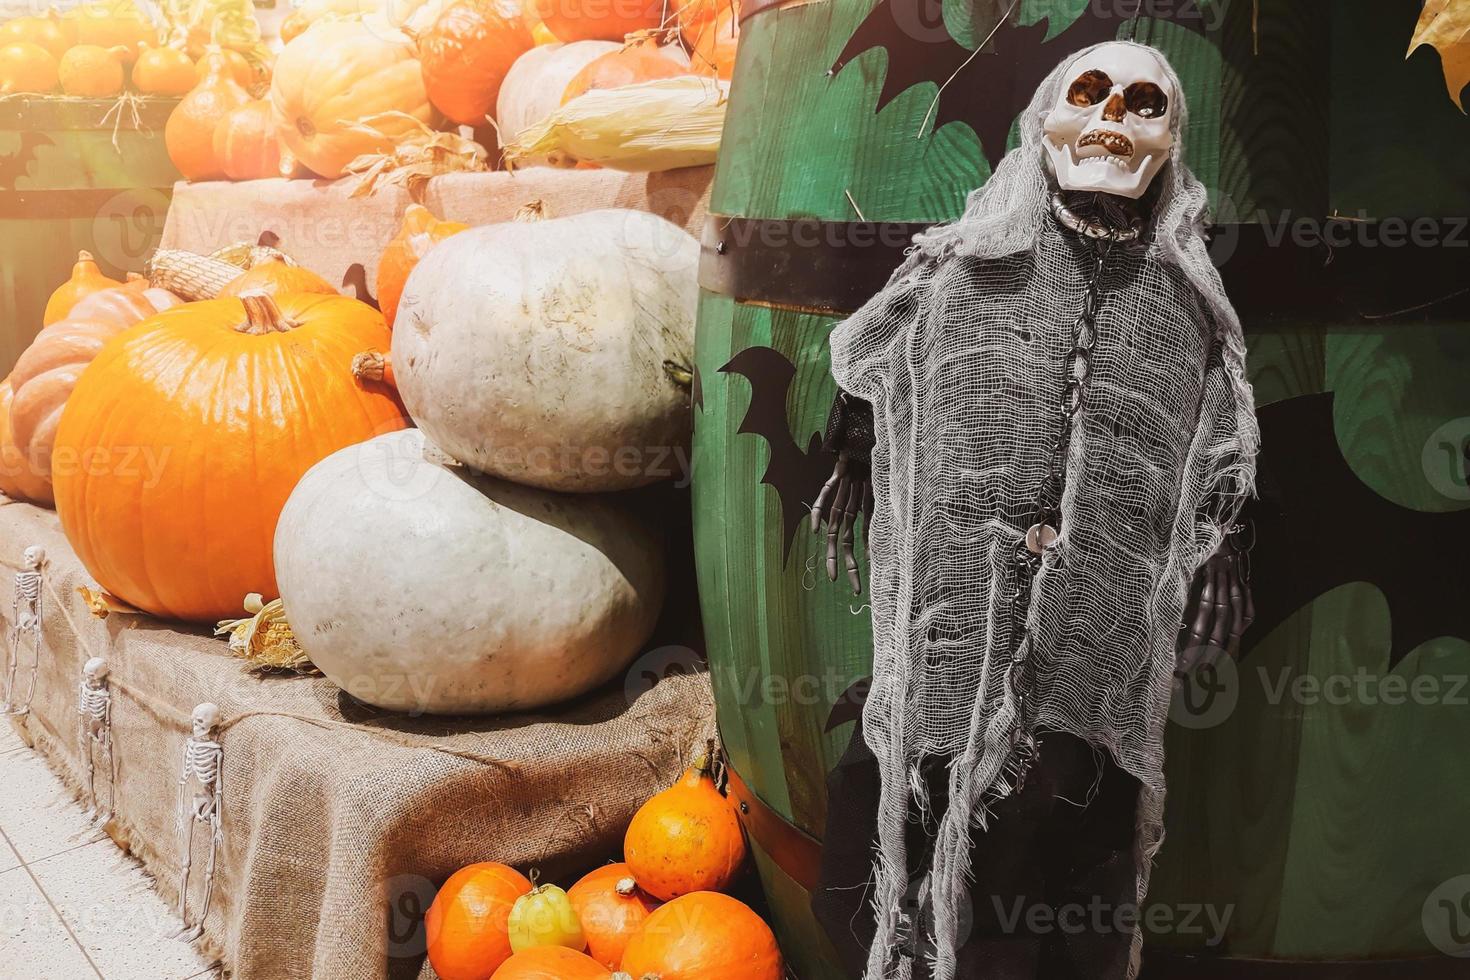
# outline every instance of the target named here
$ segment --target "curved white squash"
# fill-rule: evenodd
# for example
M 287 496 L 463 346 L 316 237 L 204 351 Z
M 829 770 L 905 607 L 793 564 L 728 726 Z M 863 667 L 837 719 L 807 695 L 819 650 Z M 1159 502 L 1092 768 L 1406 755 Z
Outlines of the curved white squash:
M 275 570 L 286 614 L 303 649 L 328 677 L 354 697 L 386 709 L 439 714 L 484 713 L 531 709 L 575 697 L 615 677 L 635 656 L 652 631 L 665 592 L 662 543 L 652 528 L 604 498 L 554 494 L 509 484 L 426 458 L 424 434 L 411 428 L 381 436 L 327 457 L 304 475 L 282 511 L 274 543 Z
M 446 239 L 429 252 L 408 278 L 398 310 L 391 357 L 404 406 L 433 443 L 455 458 L 483 472 L 532 486 L 575 492 L 620 490 L 676 476 L 687 453 L 691 421 L 687 371 L 692 363 L 699 244 L 686 232 L 661 218 L 640 211 L 604 210 L 558 219 L 479 226 Z

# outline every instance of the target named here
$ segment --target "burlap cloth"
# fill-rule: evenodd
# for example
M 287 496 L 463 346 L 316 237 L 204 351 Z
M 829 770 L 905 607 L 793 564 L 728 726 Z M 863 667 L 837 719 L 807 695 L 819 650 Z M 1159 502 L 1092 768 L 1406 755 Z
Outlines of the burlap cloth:
M 175 822 L 181 754 L 195 704 L 213 700 L 224 716 L 224 836 L 203 944 L 239 979 L 430 977 L 420 919 L 438 884 L 464 864 L 486 859 L 541 869 L 546 881 L 572 876 L 617 852 L 627 822 L 639 803 L 674 779 L 692 748 L 713 728 L 713 704 L 704 675 L 637 679 L 545 714 L 445 721 L 388 715 L 350 701 L 325 679 L 252 676 L 208 631 L 182 632 L 141 616 L 92 617 L 75 590 L 92 583 L 63 538 L 55 513 L 0 499 L 0 611 L 11 617 L 14 571 L 26 546 L 40 544 L 47 551 L 43 613 L 45 641 L 31 713 L 18 727 L 74 790 L 84 785 L 76 705 L 81 666 L 90 655 L 106 654 L 110 662 L 117 769 L 114 838 L 141 859 L 167 900 L 176 903 L 180 864 Z M 207 848 L 206 834 L 196 831 L 190 909 L 201 901 Z M 97 786 L 105 802 L 110 780 L 99 767 Z
M 350 197 L 357 181 L 349 178 L 335 182 L 279 179 L 245 182 L 177 183 L 168 214 L 160 247 L 205 252 L 241 241 L 256 241 L 268 231 L 288 254 L 335 285 L 360 279 L 374 294 L 378 261 L 384 246 L 396 235 L 411 197 L 401 186 L 384 186 L 367 196 Z M 544 201 L 552 217 L 611 207 L 645 210 L 660 215 L 700 238 L 705 218 L 713 166 L 634 175 L 611 170 L 564 170 L 547 167 L 531 167 L 511 173 L 452 174 L 430 180 L 418 199 L 440 218 L 476 225 L 511 219 L 520 207 L 534 200 Z

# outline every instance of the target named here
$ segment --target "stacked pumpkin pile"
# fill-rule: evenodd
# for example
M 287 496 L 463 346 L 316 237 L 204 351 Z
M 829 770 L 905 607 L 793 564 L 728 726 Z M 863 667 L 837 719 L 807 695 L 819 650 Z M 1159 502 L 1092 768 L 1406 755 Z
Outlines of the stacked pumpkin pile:
M 738 879 L 747 854 L 742 830 L 731 801 L 720 791 L 711 771 L 712 746 L 675 786 L 653 797 L 637 812 L 624 838 L 625 862 L 594 869 L 569 889 L 537 884 L 509 866 L 488 861 L 465 867 L 449 878 L 436 896 L 425 921 L 429 958 L 440 980 L 782 980 L 782 958 L 771 930 L 751 908 L 725 893 Z
M 444 132 L 461 125 L 499 133 L 507 164 L 575 164 L 586 159 L 640 171 L 712 162 L 723 114 L 723 80 L 730 79 L 738 28 L 734 0 L 681 0 L 665 22 L 664 0 L 582 5 L 534 0 L 387 0 L 380 9 L 358 0 L 312 0 L 286 20 L 267 102 L 250 102 L 247 92 L 207 68 L 168 124 L 170 156 L 189 180 L 313 174 L 331 179 L 369 169 L 377 160 L 405 166 L 413 162 L 450 169 L 483 169 L 488 155 L 482 146 L 444 140 Z M 236 137 L 254 147 L 240 162 L 221 133 L 225 128 L 247 133 Z
M 57 93 L 80 98 L 113 99 L 130 90 L 143 95 L 181 96 L 197 86 L 206 71 L 193 60 L 204 52 L 201 46 L 192 55 L 186 47 L 162 46 L 158 29 L 132 4 L 111 2 L 85 5 L 62 14 L 53 9 L 43 15 L 14 18 L 0 26 L 0 95 L 25 94 L 47 95 Z M 234 76 L 245 87 L 262 86 L 266 77 L 237 50 L 222 49 Z

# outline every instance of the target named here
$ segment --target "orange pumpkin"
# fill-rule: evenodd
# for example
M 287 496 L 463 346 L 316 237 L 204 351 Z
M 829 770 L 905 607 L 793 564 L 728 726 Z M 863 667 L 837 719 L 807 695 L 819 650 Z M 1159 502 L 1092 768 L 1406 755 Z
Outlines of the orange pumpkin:
M 229 76 L 243 88 L 250 90 L 257 82 L 257 71 L 240 52 L 233 49 L 221 47 L 219 52 L 226 64 Z M 195 67 L 197 80 L 202 82 L 208 74 L 209 68 L 206 57 L 202 56 Z M 205 54 L 210 54 L 210 49 L 206 47 Z
M 285 146 L 300 162 L 322 177 L 340 178 L 348 164 L 360 155 L 390 151 L 398 138 L 420 130 L 415 121 L 428 124 L 435 117 L 425 92 L 423 71 L 407 36 L 379 25 L 346 20 L 319 23 L 287 44 L 277 60 L 271 90 L 272 105 Z
M 200 79 L 197 67 L 185 52 L 171 47 L 148 47 L 141 52 L 132 69 L 132 80 L 134 87 L 144 94 L 171 96 L 183 96 L 195 87 Z
M 339 291 L 323 278 L 306 268 L 288 263 L 283 256 L 273 256 L 257 263 L 222 289 L 219 294 L 220 298 L 241 296 L 251 293 L 264 293 L 270 295 L 280 295 L 292 293 L 307 293 L 339 295 Z
M 181 301 L 166 290 L 149 288 L 147 281 L 141 278 L 124 285 L 117 284 L 82 296 L 64 317 L 43 328 L 19 358 L 9 378 L 15 395 L 5 436 L 12 437 L 17 448 L 31 462 L 44 485 L 44 493 L 30 492 L 30 498 L 51 504 L 51 464 L 56 433 L 64 407 L 81 374 L 108 339 L 143 320 Z M 90 264 L 90 257 L 83 253 L 77 267 Z
M 630 34 L 659 28 L 663 20 L 664 0 L 528 0 L 533 6 L 534 12 L 558 40 L 568 42 L 584 40 L 604 40 L 621 41 Z
M 784 973 L 782 958 L 771 929 L 750 908 L 734 898 L 714 892 L 696 892 L 672 901 L 653 912 L 627 945 L 620 970 L 639 980 L 782 980 Z
M 608 980 L 612 975 L 609 970 L 587 955 L 561 946 L 545 946 L 528 949 L 513 955 L 493 973 L 492 980 Z
M 602 55 L 585 66 L 570 80 L 562 96 L 563 105 L 592 89 L 609 89 L 659 79 L 691 75 L 691 68 L 678 63 L 661 52 L 656 42 L 648 38 L 630 42 L 620 50 Z
M 272 559 L 273 534 L 282 506 L 304 472 L 332 452 L 406 425 L 397 396 L 384 386 L 363 386 L 350 373 L 351 358 L 366 347 L 390 343 L 381 316 L 369 306 L 346 297 L 296 294 L 187 303 L 151 317 L 106 344 L 77 382 L 61 418 L 52 458 L 57 515 L 80 560 L 102 588 L 136 607 L 164 618 L 212 622 L 235 614 L 242 596 L 258 591 L 268 601 L 278 595 Z
M 67 95 L 90 98 L 113 98 L 122 92 L 125 81 L 124 59 L 128 49 L 120 45 L 108 48 L 92 45 L 78 45 L 69 49 L 60 60 L 57 73 L 61 88 Z
M 672 787 L 653 796 L 635 815 L 625 835 L 625 860 L 639 886 L 657 898 L 667 901 L 692 892 L 725 890 L 733 883 L 743 864 L 747 848 L 734 804 L 718 790 L 709 768 L 709 751 Z
M 581 923 L 589 954 L 599 963 L 611 969 L 617 969 L 629 940 L 661 902 L 639 889 L 627 864 L 610 864 L 592 871 L 575 884 L 567 893 Z
M 506 865 L 490 862 L 468 865 L 450 877 L 436 895 L 425 917 L 425 930 L 429 960 L 441 980 L 488 980 L 512 955 L 508 931 L 508 921 L 514 902 L 534 888 L 530 880 Z
M 26 458 L 16 445 L 11 435 L 10 416 L 13 395 L 11 382 L 8 377 L 0 386 L 0 491 L 12 499 L 49 505 L 51 501 L 51 492 L 48 467 L 43 467 Z
M 391 331 L 395 322 L 397 310 L 407 278 L 422 257 L 438 242 L 468 228 L 466 224 L 440 220 L 422 205 L 410 204 L 406 210 L 399 232 L 388 244 L 380 257 L 376 281 L 376 296 L 378 304 Z
M 520 0 L 460 0 L 446 8 L 419 42 L 419 57 L 422 64 L 425 87 L 432 104 L 452 122 L 479 126 L 494 112 L 501 85 L 516 59 L 536 44 L 526 25 Z
M 100 7 L 84 7 L 77 11 L 75 20 L 77 44 L 109 48 L 119 47 L 123 49 L 120 55 L 123 64 L 130 65 L 135 61 L 142 46 L 158 44 L 158 35 L 153 26 L 136 16 L 110 11 Z
M 248 92 L 233 78 L 228 61 L 220 48 L 207 52 L 201 63 L 205 68 L 205 77 L 180 102 L 170 114 L 165 127 L 165 143 L 169 157 L 186 179 L 194 181 L 221 179 L 225 172 L 215 154 L 214 134 L 222 119 L 229 113 L 250 101 Z
M 232 180 L 249 180 L 279 177 L 281 172 L 281 146 L 272 110 L 267 100 L 252 100 L 227 112 L 217 123 L 213 137 L 213 154 L 225 176 Z
M 43 314 L 43 326 L 48 326 L 66 317 L 77 302 L 93 293 L 125 285 L 103 274 L 89 251 L 80 250 L 68 280 L 56 288 L 49 298 Z
M 55 59 L 59 60 L 68 48 L 75 43 L 74 37 L 63 25 L 63 21 L 53 8 L 45 16 L 23 17 L 9 21 L 0 26 L 0 44 L 22 42 L 34 44 L 45 49 Z
M 723 5 L 719 10 L 717 16 L 702 27 L 693 45 L 692 64 L 697 72 L 728 80 L 732 78 L 739 41 L 738 7 Z
M 59 81 L 58 62 L 45 48 L 27 41 L 17 41 L 0 46 L 0 95 L 19 93 L 45 94 L 55 89 Z

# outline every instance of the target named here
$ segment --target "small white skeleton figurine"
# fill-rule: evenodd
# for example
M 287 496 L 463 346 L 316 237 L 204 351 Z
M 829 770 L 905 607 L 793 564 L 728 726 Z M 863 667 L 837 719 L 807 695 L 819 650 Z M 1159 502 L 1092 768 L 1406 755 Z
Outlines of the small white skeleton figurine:
M 192 714 L 192 734 L 185 743 L 179 780 L 180 794 L 177 824 L 182 843 L 182 873 L 179 891 L 179 914 L 184 926 L 175 937 L 191 943 L 201 935 L 211 899 L 218 845 L 222 842 L 222 747 L 217 737 L 221 719 L 220 709 L 212 702 L 197 705 Z M 204 898 L 193 927 L 188 924 L 187 903 L 194 831 L 200 823 L 209 827 L 209 855 L 206 869 Z
M 7 668 L 4 706 L 0 713 L 22 715 L 28 713 L 34 690 L 42 638 L 42 570 L 45 560 L 44 548 L 32 545 L 23 552 L 23 570 L 15 574 L 12 630 L 7 649 Z M 26 669 L 26 689 L 23 697 L 17 697 L 17 679 L 24 648 L 29 640 L 30 650 L 29 665 Z
M 104 819 L 110 818 L 113 811 L 115 791 L 115 769 L 112 745 L 111 720 L 111 693 L 108 686 L 109 667 L 104 657 L 93 657 L 84 664 L 82 680 L 79 684 L 77 709 L 80 720 L 80 733 L 79 746 L 86 764 L 87 790 L 93 814 L 101 814 L 95 787 L 95 765 L 94 752 L 106 754 L 109 777 L 109 805 Z

